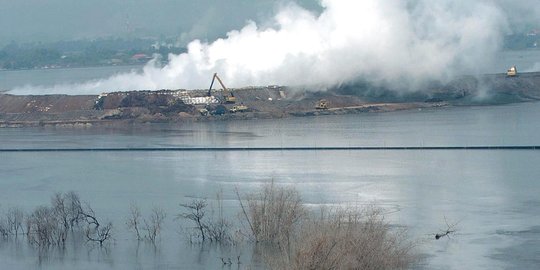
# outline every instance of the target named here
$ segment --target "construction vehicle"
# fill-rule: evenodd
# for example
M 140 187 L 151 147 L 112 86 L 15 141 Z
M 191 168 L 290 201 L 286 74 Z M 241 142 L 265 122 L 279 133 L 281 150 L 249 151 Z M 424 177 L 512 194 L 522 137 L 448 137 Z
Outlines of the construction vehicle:
M 507 77 L 516 77 L 517 75 L 517 69 L 515 65 L 513 66 L 509 69 L 507 71 Z
M 237 105 L 232 107 L 229 111 L 232 113 L 240 112 L 244 112 L 248 110 L 248 107 L 242 104 L 243 105 Z
M 320 99 L 318 103 L 315 108 L 318 110 L 324 110 L 328 109 L 328 104 L 326 100 L 324 99 Z
M 236 98 L 233 93 L 233 92 L 228 90 L 225 86 L 220 78 L 217 74 L 218 73 L 214 73 L 210 87 L 208 91 L 208 96 L 211 96 L 211 91 L 215 80 L 217 79 L 220 84 L 222 88 L 223 102 L 226 103 L 234 103 L 236 102 Z
M 208 116 L 209 114 L 209 113 L 208 109 L 204 108 L 200 109 L 199 108 L 199 113 L 203 116 Z

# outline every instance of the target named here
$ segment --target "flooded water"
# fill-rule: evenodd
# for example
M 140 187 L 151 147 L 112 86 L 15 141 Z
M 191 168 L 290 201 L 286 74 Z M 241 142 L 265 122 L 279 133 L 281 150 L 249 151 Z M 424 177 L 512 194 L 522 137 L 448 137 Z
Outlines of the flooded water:
M 120 73 L 127 73 L 133 71 L 138 71 L 142 70 L 142 66 L 109 66 L 107 67 L 68 68 L 56 69 L 42 69 L 28 70 L 0 71 L 0 90 L 10 90 L 14 88 L 31 85 L 36 86 L 52 86 L 58 84 L 63 84 L 80 83 L 92 80 L 102 79 Z
M 178 222 L 174 218 L 180 211 L 179 203 L 185 203 L 194 198 L 215 198 L 215 194 L 222 191 L 226 213 L 234 218 L 240 209 L 234 193 L 236 187 L 242 192 L 249 192 L 270 181 L 296 187 L 308 204 L 374 204 L 383 208 L 390 223 L 407 228 L 411 237 L 416 240 L 423 259 L 417 269 L 538 269 L 540 261 L 540 150 L 464 150 L 382 151 L 270 151 L 164 152 L 0 152 L 0 206 L 3 211 L 12 206 L 20 206 L 28 211 L 39 205 L 48 203 L 53 193 L 74 190 L 93 207 L 97 214 L 112 221 L 115 227 L 115 241 L 106 250 L 84 244 L 74 244 L 66 249 L 41 252 L 21 241 L 0 241 L 0 261 L 9 269 L 223 269 L 220 257 L 241 257 L 241 268 L 262 268 L 261 260 L 251 246 L 228 247 L 192 245 L 180 233 Z M 26 148 L 189 147 L 390 146 L 540 145 L 540 102 L 513 105 L 492 107 L 459 108 L 372 114 L 226 122 L 190 123 L 175 125 L 158 124 L 119 129 L 74 129 L 50 128 L 0 129 L 0 149 Z M 161 239 L 156 246 L 143 242 L 137 244 L 133 234 L 126 232 L 125 224 L 130 205 L 136 203 L 146 214 L 154 205 L 163 208 L 168 214 Z M 447 229 L 446 222 L 455 224 L 456 233 L 449 239 L 434 240 L 434 235 Z

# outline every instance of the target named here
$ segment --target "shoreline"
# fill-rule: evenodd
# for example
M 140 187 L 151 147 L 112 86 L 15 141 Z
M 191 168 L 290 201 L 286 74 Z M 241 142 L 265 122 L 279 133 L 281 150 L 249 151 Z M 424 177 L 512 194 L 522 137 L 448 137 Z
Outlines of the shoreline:
M 113 92 L 96 95 L 14 95 L 0 92 L 0 128 L 13 128 L 37 126 L 87 127 L 98 126 L 120 126 L 153 123 L 171 123 L 217 121 L 231 121 L 257 119 L 275 119 L 291 117 L 310 117 L 322 115 L 332 115 L 391 112 L 421 109 L 434 109 L 446 107 L 496 105 L 540 101 L 540 72 L 524 73 L 510 77 L 505 74 L 491 74 L 479 76 L 462 76 L 444 84 L 434 82 L 415 90 L 400 91 L 372 85 L 362 82 L 324 91 L 316 89 L 300 90 L 282 86 L 250 87 L 227 90 L 186 90 L 182 89 L 150 91 L 149 90 Z M 229 101 L 228 97 L 234 95 L 234 101 Z
M 86 128 L 115 127 L 123 127 L 153 124 L 161 124 L 165 123 L 172 124 L 178 124 L 190 122 L 236 121 L 266 119 L 279 119 L 295 117 L 303 117 L 310 118 L 320 116 L 349 115 L 369 113 L 383 113 L 420 110 L 426 109 L 435 110 L 445 108 L 488 106 L 499 106 L 494 104 L 474 105 L 464 105 L 458 106 L 445 103 L 366 103 L 366 104 L 355 106 L 331 108 L 327 110 L 320 110 L 289 112 L 285 113 L 257 112 L 252 112 L 230 115 L 206 116 L 196 116 L 171 119 L 132 119 L 84 119 L 62 120 L 35 120 L 13 121 L 4 121 L 0 120 L 0 128 L 19 128 L 42 127 Z

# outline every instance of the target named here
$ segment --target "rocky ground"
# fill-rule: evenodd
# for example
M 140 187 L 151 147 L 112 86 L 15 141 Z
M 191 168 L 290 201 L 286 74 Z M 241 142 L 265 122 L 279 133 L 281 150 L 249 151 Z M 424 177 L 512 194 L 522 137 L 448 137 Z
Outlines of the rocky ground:
M 113 125 L 129 123 L 196 121 L 265 118 L 277 118 L 293 116 L 305 116 L 370 112 L 380 112 L 432 107 L 451 106 L 488 105 L 540 100 L 540 73 L 525 73 L 515 77 L 508 77 L 504 74 L 485 75 L 477 77 L 471 76 L 463 76 L 446 83 L 435 82 L 424 84 L 416 89 L 405 89 L 399 90 L 358 82 L 332 89 L 321 91 L 314 89 L 297 89 L 273 86 L 265 87 L 250 87 L 232 90 L 237 100 L 235 104 L 227 104 L 223 101 L 221 90 L 215 90 L 210 93 L 222 103 L 206 105 L 191 105 L 182 101 L 181 92 L 185 97 L 185 92 L 178 90 L 113 92 L 105 96 L 91 95 L 26 95 L 22 96 L 0 93 L 0 127 L 40 126 L 53 125 L 74 126 Z M 191 96 L 207 97 L 207 90 L 186 91 Z M 247 106 L 247 110 L 239 112 L 231 112 L 232 107 L 239 105 Z M 327 101 L 328 109 L 317 109 L 318 102 L 323 99 Z

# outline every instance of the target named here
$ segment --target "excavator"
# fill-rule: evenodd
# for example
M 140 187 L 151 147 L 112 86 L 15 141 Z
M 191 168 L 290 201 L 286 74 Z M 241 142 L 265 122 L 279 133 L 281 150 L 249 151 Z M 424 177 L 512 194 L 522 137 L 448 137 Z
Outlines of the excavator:
M 228 103 L 232 104 L 236 103 L 236 98 L 233 93 L 233 92 L 228 90 L 225 86 L 220 78 L 217 73 L 214 73 L 210 87 L 208 91 L 208 96 L 211 96 L 211 91 L 214 83 L 216 79 L 217 79 L 220 84 L 221 85 L 223 90 L 222 91 L 223 95 L 224 103 Z

